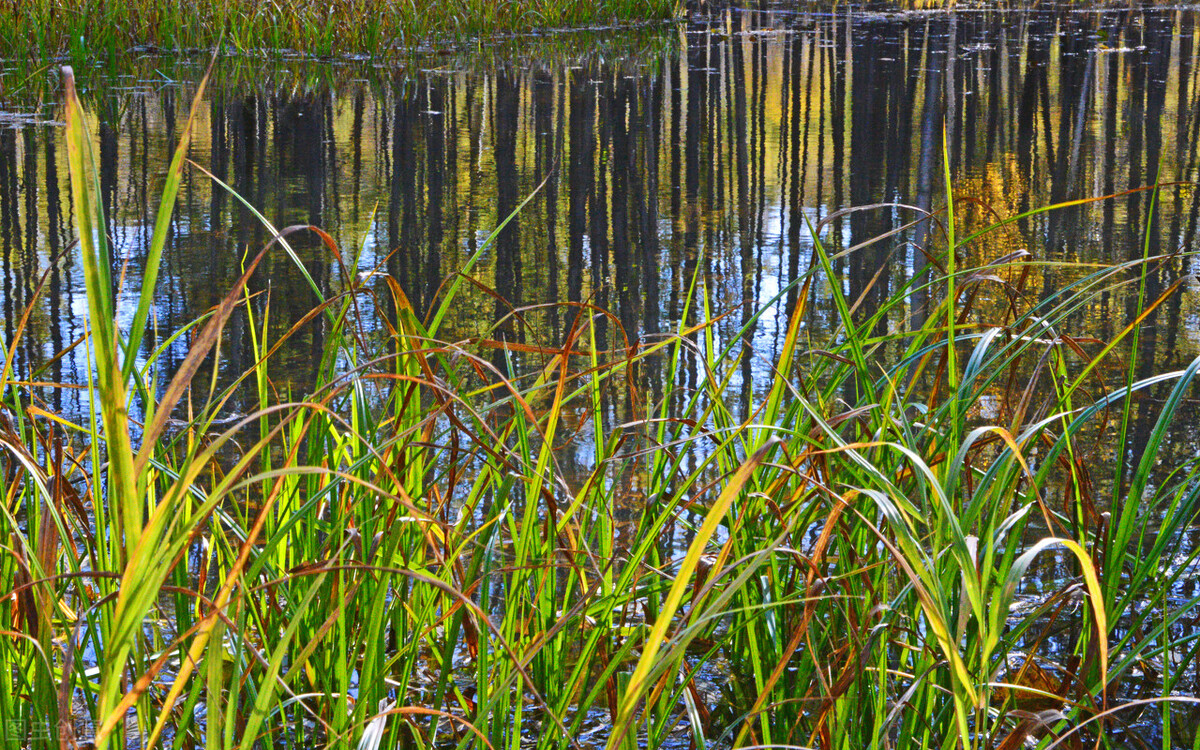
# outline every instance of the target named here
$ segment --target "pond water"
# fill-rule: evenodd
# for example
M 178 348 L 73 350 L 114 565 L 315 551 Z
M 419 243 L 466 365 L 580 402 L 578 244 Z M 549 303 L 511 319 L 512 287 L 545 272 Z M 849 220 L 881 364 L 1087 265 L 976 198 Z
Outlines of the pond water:
M 232 186 L 277 226 L 308 222 L 330 231 L 348 256 L 361 251 L 359 270 L 393 274 L 419 311 L 427 309 L 444 277 L 462 266 L 503 218 L 532 195 L 472 273 L 478 281 L 448 320 L 454 336 L 485 335 L 543 343 L 558 341 L 570 315 L 562 307 L 510 317 L 511 310 L 567 300 L 593 302 L 615 314 L 604 335 L 639 341 L 677 326 L 697 272 L 707 285 L 727 336 L 806 268 L 812 255 L 812 227 L 841 208 L 888 202 L 933 210 L 945 205 L 944 164 L 951 169 L 956 194 L 974 199 L 974 213 L 1012 216 L 1033 207 L 1165 183 L 1154 202 L 1146 191 L 1022 220 L 966 250 L 977 264 L 1023 248 L 1037 258 L 1113 263 L 1151 253 L 1171 256 L 1149 276 L 1150 298 L 1192 268 L 1200 195 L 1187 181 L 1200 178 L 1200 48 L 1196 9 L 870 11 L 803 12 L 781 6 L 693 13 L 685 24 L 508 41 L 498 49 L 435 52 L 394 67 L 347 61 L 221 59 L 217 61 L 191 158 Z M 56 70 L 6 72 L 8 97 L 0 129 L 0 234 L 4 344 L 11 347 L 23 309 L 45 283 L 14 356 L 18 372 L 26 373 L 81 336 L 86 308 L 80 267 L 71 248 L 73 228 Z M 162 177 L 206 61 L 149 57 L 78 73 L 92 121 L 104 208 L 125 279 L 120 305 L 131 311 Z M 147 354 L 169 332 L 202 314 L 233 284 L 246 249 L 260 247 L 269 234 L 240 203 L 194 168 L 182 188 L 157 299 L 157 333 L 144 339 Z M 924 268 L 931 232 L 928 222 L 846 256 L 834 265 L 845 294 L 870 308 Z M 1161 308 L 1140 344 L 1145 369 L 1174 368 L 1200 351 L 1196 296 L 1189 288 Z M 285 255 L 277 253 L 259 269 L 252 286 L 270 292 L 273 329 L 281 334 L 317 301 Z M 822 232 L 831 249 L 848 248 L 912 222 L 914 211 L 894 206 L 837 217 Z M 273 373 L 302 387 L 318 363 L 323 331 L 319 321 L 298 334 Z M 1116 295 L 1079 314 L 1077 334 L 1106 338 L 1126 323 L 1129 302 Z M 316 283 L 333 292 L 346 283 L 329 252 L 310 235 L 294 241 Z M 790 297 L 761 320 L 750 337 L 768 360 L 782 340 Z M 817 336 L 837 317 L 830 294 L 817 285 L 805 325 Z M 238 373 L 250 362 L 249 339 L 234 321 L 224 366 Z M 84 381 L 79 351 L 50 363 L 45 379 Z M 1037 270 L 1031 293 L 1053 292 L 1062 275 Z M 71 393 L 55 389 L 45 396 L 55 407 L 71 409 Z M 182 359 L 187 343 L 181 339 L 166 352 L 168 362 Z M 742 378 L 748 394 L 755 374 L 749 357 Z

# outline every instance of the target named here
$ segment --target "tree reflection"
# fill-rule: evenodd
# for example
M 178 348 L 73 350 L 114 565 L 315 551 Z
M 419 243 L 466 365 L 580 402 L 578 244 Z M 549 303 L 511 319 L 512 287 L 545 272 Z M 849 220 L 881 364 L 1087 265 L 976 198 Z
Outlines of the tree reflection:
M 560 308 L 514 320 L 511 308 L 562 301 L 589 302 L 611 310 L 631 343 L 646 341 L 680 326 L 693 279 L 699 279 L 717 312 L 735 310 L 716 331 L 724 344 L 741 331 L 744 357 L 739 374 L 747 406 L 799 300 L 794 286 L 779 309 L 750 324 L 757 307 L 807 270 L 814 253 L 810 227 L 844 206 L 904 203 L 928 213 L 945 205 L 943 167 L 948 159 L 959 193 L 1004 216 L 1072 198 L 1113 194 L 1162 180 L 1168 188 L 1021 220 L 1013 230 L 965 249 L 967 263 L 984 262 L 1022 247 L 1037 257 L 1109 262 L 1196 249 L 1198 192 L 1176 181 L 1198 178 L 1196 12 L 1129 9 L 1100 14 L 1046 10 L 882 16 L 848 10 L 812 15 L 729 9 L 697 17 L 653 58 L 578 57 L 562 64 L 445 69 L 338 85 L 218 85 L 206 109 L 192 155 L 280 225 L 314 223 L 397 279 L 420 314 L 432 307 L 439 285 L 544 178 L 542 192 L 500 234 L 473 275 L 496 296 L 473 289 L 447 319 L 447 336 L 481 335 L 557 343 L 575 314 Z M 80 334 L 78 270 L 63 253 L 72 231 L 56 129 L 34 125 L 0 131 L 0 224 L 6 345 L 42 273 L 50 271 L 27 345 L 16 352 L 21 368 L 49 358 Z M 135 289 L 158 182 L 178 131 L 178 91 L 112 88 L 94 112 L 102 202 L 112 221 L 115 263 L 127 264 L 125 285 Z M 268 234 L 242 205 L 192 172 L 181 191 L 158 301 L 160 333 L 202 314 L 229 284 L 246 249 L 261 246 Z M 829 333 L 837 322 L 829 291 L 837 285 L 864 320 L 903 284 L 917 278 L 910 304 L 880 321 L 879 328 L 919 325 L 934 303 L 921 288 L 942 239 L 940 222 L 927 219 L 886 240 L 834 258 L 834 277 L 814 284 L 804 323 L 813 337 Z M 1195 302 L 1182 294 L 1160 310 L 1137 352 L 1140 373 L 1196 353 L 1188 325 Z M 281 254 L 260 267 L 251 289 L 272 294 L 272 323 L 282 332 L 311 307 L 315 297 Z M 920 217 L 908 209 L 882 208 L 836 218 L 821 239 L 837 254 Z M 1137 298 L 1115 291 L 1076 319 L 1079 330 L 1109 337 L 1133 316 Z M 294 242 L 323 294 L 341 289 L 335 260 L 311 235 Z M 297 382 L 308 379 L 325 343 L 319 320 L 298 337 L 288 356 Z M 1157 265 L 1145 292 L 1153 297 L 1191 269 L 1186 260 Z M 615 326 L 598 319 L 598 346 L 624 345 Z M 1029 289 L 1049 296 L 1062 280 L 1040 271 Z M 55 377 L 74 377 L 79 361 L 70 356 L 53 364 Z M 241 343 L 228 367 L 247 367 L 253 354 Z M 179 362 L 187 343 L 181 340 L 166 354 Z

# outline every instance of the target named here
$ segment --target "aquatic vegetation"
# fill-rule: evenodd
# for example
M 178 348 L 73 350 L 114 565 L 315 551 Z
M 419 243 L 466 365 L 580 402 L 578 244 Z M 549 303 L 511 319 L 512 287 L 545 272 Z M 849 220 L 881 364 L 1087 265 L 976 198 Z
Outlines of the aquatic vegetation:
M 1200 368 L 1139 376 L 1137 341 L 1144 321 L 1180 284 L 1151 299 L 1145 288 L 1155 257 L 1079 269 L 1074 281 L 1041 298 L 1025 289 L 1042 264 L 1022 251 L 963 269 L 957 252 L 1019 216 L 976 228 L 950 203 L 928 221 L 940 240 L 929 269 L 877 306 L 844 297 L 830 252 L 817 240 L 783 340 L 748 399 L 735 379 L 750 351 L 740 334 L 722 339 L 704 274 L 691 278 L 684 321 L 673 334 L 629 340 L 611 315 L 585 302 L 560 305 L 563 335 L 553 342 L 515 335 L 541 309 L 518 309 L 479 340 L 443 341 L 443 324 L 495 232 L 420 316 L 394 278 L 359 266 L 356 255 L 313 226 L 270 228 L 271 242 L 245 259 L 241 278 L 203 318 L 149 346 L 154 284 L 188 147 L 189 119 L 162 193 L 139 298 L 119 330 L 113 291 L 121 282 L 109 250 L 85 121 L 68 72 L 66 112 L 72 195 L 87 286 L 93 377 L 86 386 L 94 411 L 76 420 L 38 401 L 43 372 L 16 372 L 11 346 L 0 374 L 0 469 L 5 477 L 0 584 L 11 620 L 1 636 L 0 717 L 4 747 L 60 745 L 192 747 L 602 746 L 1020 747 L 1028 740 L 1072 746 L 1117 730 L 1156 703 L 1169 746 L 1180 685 L 1199 647 L 1188 626 L 1199 602 L 1181 587 L 1200 551 L 1187 537 L 1200 494 L 1194 461 L 1159 467 L 1155 457 Z M 303 232 L 320 236 L 346 291 L 326 297 L 282 336 L 271 338 L 272 295 L 252 278 L 265 252 L 294 256 L 288 240 Z M 324 341 L 316 388 L 303 396 L 277 389 L 271 362 L 287 337 L 320 326 Z M 1072 334 L 1072 317 L 1116 287 L 1138 288 L 1135 317 L 1103 342 Z M 255 361 L 227 387 L 212 375 L 231 319 L 241 315 Z M 815 291 L 832 298 L 840 325 L 831 340 L 810 341 L 801 323 Z M 1146 432 L 1132 429 L 1133 402 L 1158 398 L 1158 418 Z M 189 341 L 189 355 L 170 373 L 156 354 L 174 340 Z M 235 392 L 254 394 L 251 414 L 229 413 Z M 879 324 L 905 309 L 903 329 Z M 786 287 L 757 314 L 787 300 Z
M 504 2 L 485 0 L 392 3 L 384 6 L 362 0 L 300 0 L 284 3 L 254 1 L 161 3 L 144 0 L 65 2 L 58 0 L 27 0 L 0 4 L 0 58 L 42 60 L 67 56 L 74 60 L 115 59 L 132 49 L 181 52 L 212 49 L 220 44 L 239 54 L 289 51 L 314 56 L 387 58 L 433 42 L 459 42 L 479 35 L 556 28 L 636 23 L 674 18 L 682 7 L 674 0 L 524 0 Z

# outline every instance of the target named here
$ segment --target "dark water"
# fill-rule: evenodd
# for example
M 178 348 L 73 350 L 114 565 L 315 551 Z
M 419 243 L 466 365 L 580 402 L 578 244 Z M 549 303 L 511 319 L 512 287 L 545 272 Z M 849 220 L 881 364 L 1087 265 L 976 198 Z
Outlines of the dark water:
M 1150 254 L 1188 253 L 1196 246 L 1200 192 L 1176 182 L 1198 179 L 1200 76 L 1197 10 L 866 12 L 807 13 L 781 9 L 716 11 L 658 31 L 617 32 L 540 55 L 561 41 L 534 38 L 511 54 L 482 60 L 436 55 L 396 70 L 330 64 L 222 60 L 202 109 L 192 158 L 234 187 L 277 226 L 308 222 L 329 230 L 349 257 L 361 250 L 360 270 L 379 269 L 397 278 L 418 310 L 427 310 L 443 277 L 461 267 L 504 216 L 541 185 L 473 273 L 496 296 L 472 287 L 450 315 L 449 333 L 556 343 L 575 313 L 567 308 L 539 309 L 513 318 L 510 311 L 565 300 L 593 302 L 616 315 L 603 332 L 610 344 L 646 339 L 679 325 L 692 277 L 703 279 L 717 312 L 732 310 L 719 334 L 732 337 L 749 315 L 805 270 L 812 252 L 811 226 L 843 207 L 891 201 L 934 210 L 946 203 L 943 167 L 948 161 L 957 194 L 975 199 L 974 214 L 1008 216 L 1051 202 L 1105 195 L 1164 181 L 1154 209 L 1148 192 L 1022 220 L 969 248 L 965 262 L 983 262 L 1025 248 L 1036 258 L 1112 262 Z M 16 371 L 25 375 L 83 334 L 85 303 L 80 269 L 69 246 L 75 235 L 54 76 L 48 71 L 12 86 L 0 133 L 0 234 L 4 343 L 11 347 L 23 311 L 44 279 L 44 287 L 15 350 Z M 164 171 L 201 74 L 202 62 L 142 59 L 118 74 L 81 70 L 116 256 L 127 265 L 121 303 L 128 322 Z M 260 247 L 268 234 L 242 205 L 194 169 L 182 189 L 157 298 L 157 330 L 145 339 L 146 355 L 171 331 L 202 314 L 232 285 L 245 250 Z M 835 264 L 845 293 L 868 310 L 925 267 L 928 224 L 849 255 Z M 1147 369 L 1173 368 L 1199 351 L 1196 295 L 1190 288 L 1161 308 L 1141 344 Z M 279 336 L 317 300 L 282 252 L 261 266 L 252 287 L 270 292 L 272 333 Z M 912 221 L 914 211 L 892 207 L 836 218 L 824 232 L 830 248 L 847 248 Z M 299 333 L 273 372 L 281 383 L 308 383 L 323 345 L 320 320 Z M 1074 332 L 1105 338 L 1125 324 L 1131 302 L 1114 294 L 1078 316 Z M 314 280 L 329 294 L 346 287 L 337 265 L 314 236 L 294 240 Z M 781 342 L 791 297 L 761 320 L 753 344 L 767 361 Z M 224 367 L 239 373 L 253 360 L 243 321 L 234 321 Z M 836 317 L 828 289 L 817 285 L 806 325 L 817 337 Z M 53 362 L 38 378 L 83 382 L 83 358 L 77 351 Z M 1191 259 L 1175 258 L 1157 266 L 1149 281 L 1152 296 L 1190 269 Z M 1036 271 L 1032 293 L 1047 293 L 1064 281 L 1057 273 Z M 185 339 L 167 347 L 167 362 L 183 358 Z M 72 394 L 54 390 L 46 397 L 59 407 Z M 742 378 L 748 394 L 754 366 L 749 357 Z

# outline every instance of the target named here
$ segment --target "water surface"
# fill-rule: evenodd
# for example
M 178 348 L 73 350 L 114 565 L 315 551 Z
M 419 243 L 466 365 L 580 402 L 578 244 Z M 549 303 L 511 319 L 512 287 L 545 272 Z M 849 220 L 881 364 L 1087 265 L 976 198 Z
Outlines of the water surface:
M 812 228 L 831 216 L 822 237 L 832 251 L 854 247 L 946 205 L 944 167 L 951 172 L 963 223 L 1012 216 L 1039 205 L 1116 194 L 1160 182 L 1166 187 L 1024 219 L 966 248 L 962 263 L 981 263 L 1023 249 L 1034 259 L 1114 263 L 1148 254 L 1169 256 L 1154 266 L 1146 293 L 1152 298 L 1191 269 L 1200 199 L 1196 189 L 1200 117 L 1196 9 L 883 12 L 798 12 L 782 6 L 697 13 L 681 25 L 597 34 L 596 41 L 547 37 L 513 41 L 504 55 L 432 55 L 393 69 L 346 62 L 219 60 L 200 117 L 191 158 L 235 189 L 277 226 L 312 223 L 330 232 L 361 273 L 374 270 L 394 276 L 419 311 L 428 310 L 444 277 L 462 267 L 506 215 L 533 196 L 490 246 L 448 323 L 448 334 L 553 345 L 576 313 L 553 302 L 589 302 L 615 313 L 601 331 L 609 347 L 647 341 L 680 325 L 693 278 L 702 281 L 715 312 L 728 312 L 718 335 L 732 338 L 753 313 L 806 270 L 813 256 Z M 77 259 L 55 78 L 49 71 L 15 88 L 0 130 L 0 235 L 4 344 L 12 346 L 22 312 L 44 284 L 14 355 L 18 373 L 27 374 L 82 335 L 86 307 Z M 130 318 L 164 172 L 205 62 L 143 57 L 118 72 L 81 70 L 113 245 L 124 272 L 122 320 Z M 210 308 L 239 276 L 242 259 L 270 236 L 248 210 L 195 168 L 182 187 L 156 300 L 155 330 L 144 341 L 146 356 L 170 333 Z M 864 315 L 918 274 L 941 245 L 940 225 L 926 221 L 834 260 L 835 281 L 814 285 L 804 325 L 817 342 L 837 320 L 828 283 L 837 283 Z M 1199 352 L 1196 296 L 1189 286 L 1159 310 L 1139 345 L 1144 372 L 1174 368 Z M 273 253 L 252 280 L 279 336 L 312 308 L 317 298 L 284 253 Z M 795 287 L 753 329 L 740 378 L 747 400 L 780 345 Z M 303 390 L 321 357 L 324 325 L 319 319 L 298 333 L 273 369 L 278 384 Z M 1137 300 L 1115 291 L 1071 319 L 1072 334 L 1107 339 L 1128 322 Z M 315 235 L 293 239 L 309 272 L 326 295 L 352 284 Z M 232 375 L 253 361 L 243 321 L 235 317 L 223 367 Z M 1070 277 L 1034 264 L 1024 290 L 1031 299 L 1051 293 Z M 83 357 L 77 350 L 51 363 L 41 378 L 83 382 Z M 914 326 L 928 303 L 917 293 L 886 325 Z M 167 362 L 179 362 L 188 347 L 184 337 L 167 347 Z M 60 409 L 73 395 L 54 389 L 45 398 Z M 387 296 L 381 274 L 363 282 Z M 839 216 L 840 208 L 892 204 Z

